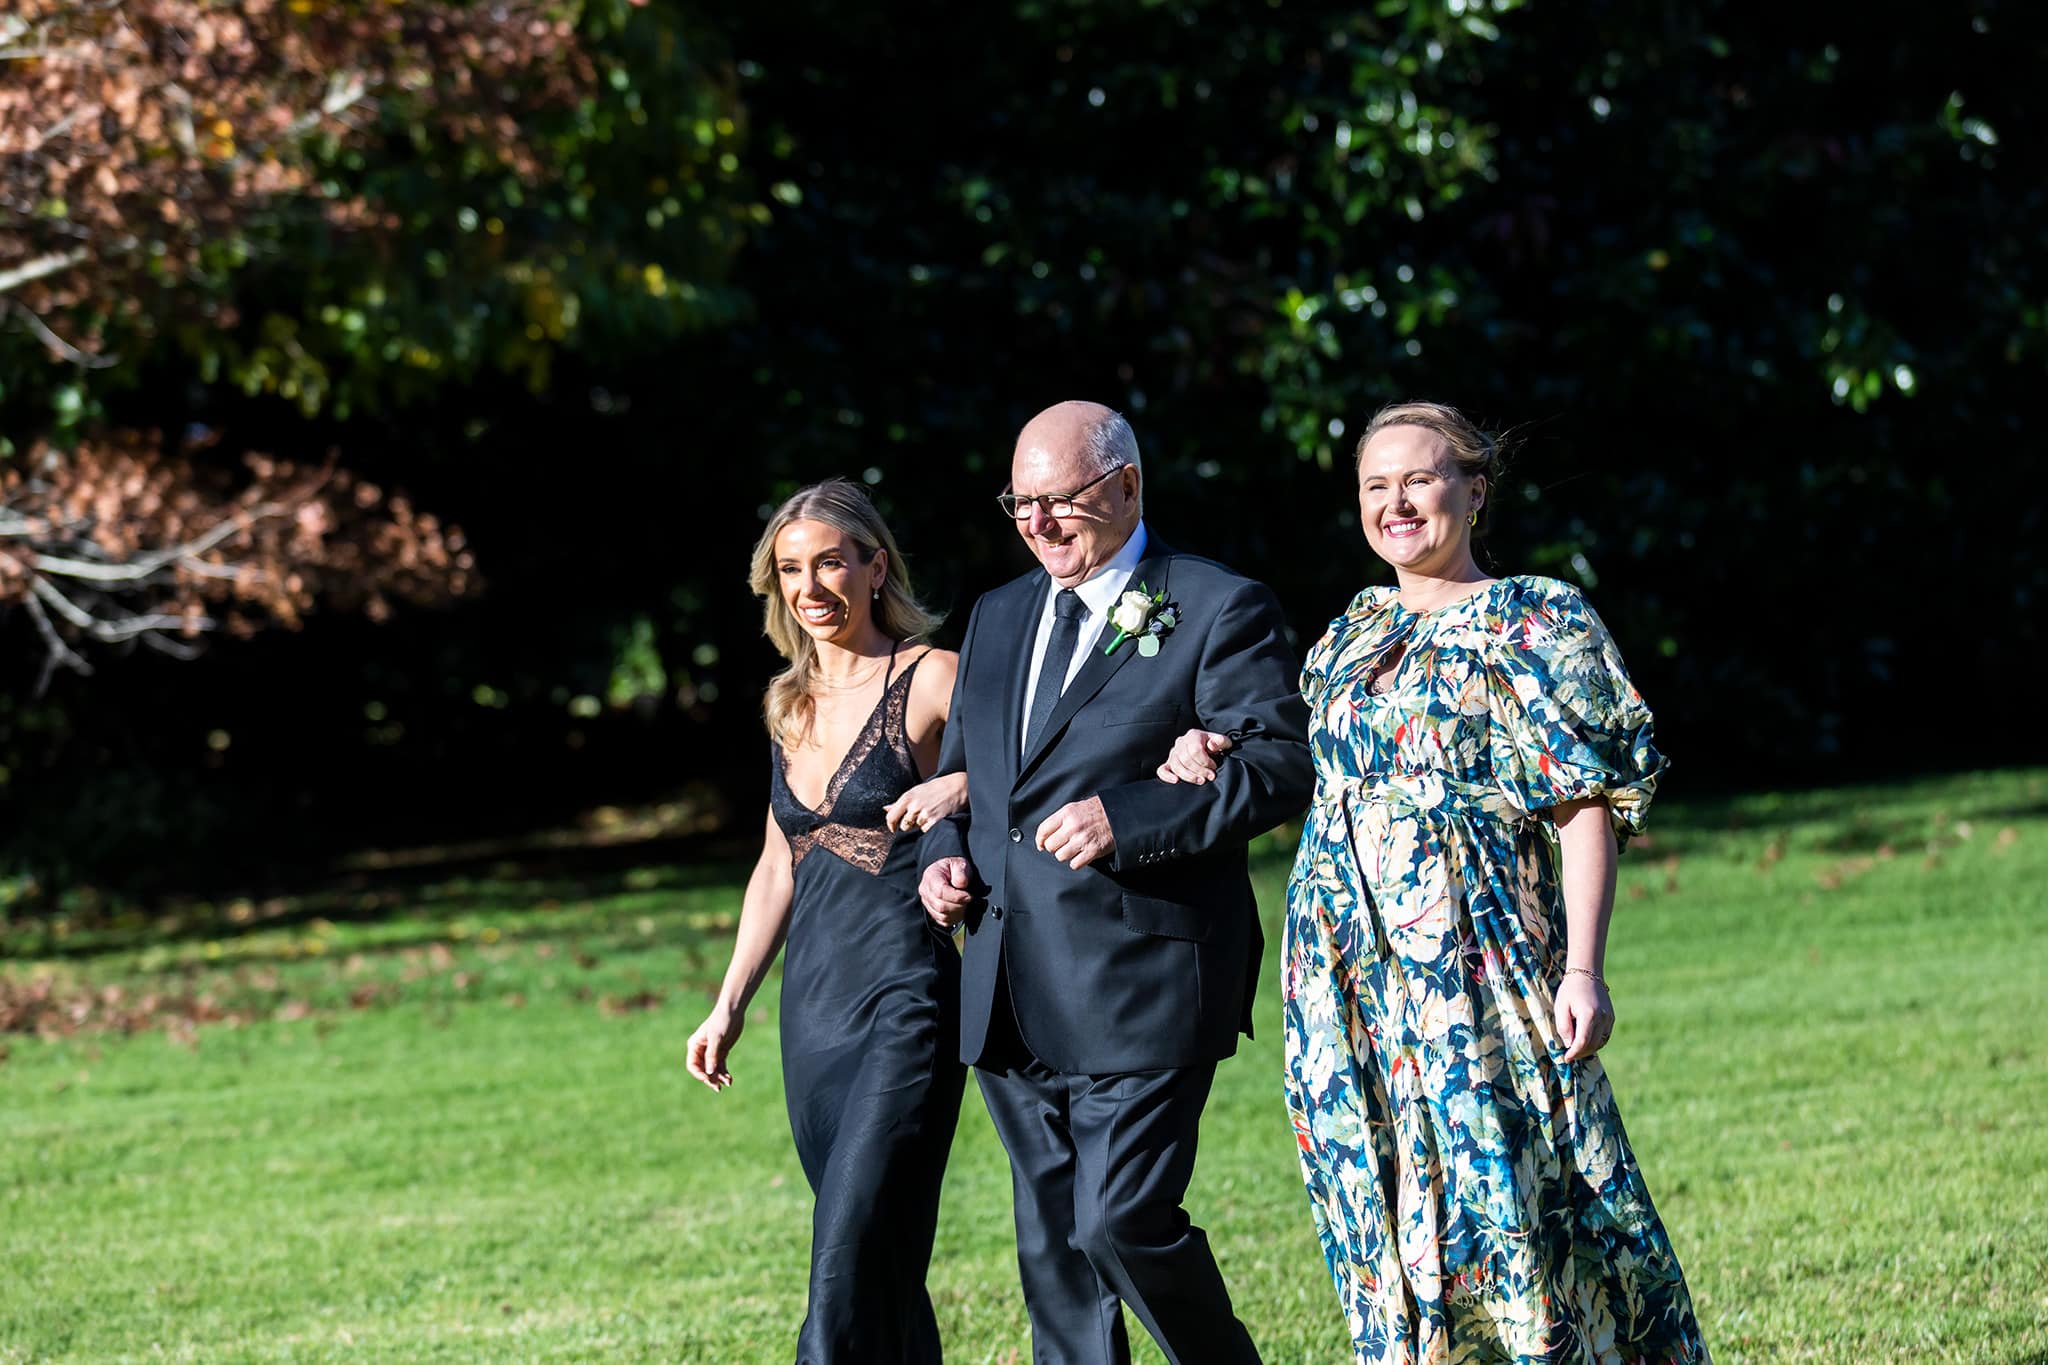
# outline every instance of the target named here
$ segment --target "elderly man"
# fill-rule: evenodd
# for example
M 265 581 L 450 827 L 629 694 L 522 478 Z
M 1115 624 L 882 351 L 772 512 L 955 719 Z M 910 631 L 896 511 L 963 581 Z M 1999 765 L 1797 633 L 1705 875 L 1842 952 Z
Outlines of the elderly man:
M 1312 781 L 1304 712 L 1277 602 L 1267 587 L 1163 544 L 1141 521 L 1142 476 L 1135 438 L 1123 417 L 1097 404 L 1066 402 L 1043 411 L 1019 433 L 1004 508 L 1042 568 L 980 598 L 967 625 L 939 772 L 967 772 L 969 807 L 924 835 L 920 899 L 941 925 L 965 922 L 961 1043 L 1012 1163 L 1020 1269 L 1038 1362 L 1126 1362 L 1130 1355 L 1118 1302 L 1127 1303 L 1174 1362 L 1257 1361 L 1202 1233 L 1180 1208 L 1195 1160 L 1198 1124 L 1218 1061 L 1232 1054 L 1248 1022 L 1262 943 L 1245 855 L 1249 839 L 1305 807 Z M 1178 734 L 1195 726 L 1234 737 L 1213 783 L 1173 785 L 1152 776 Z

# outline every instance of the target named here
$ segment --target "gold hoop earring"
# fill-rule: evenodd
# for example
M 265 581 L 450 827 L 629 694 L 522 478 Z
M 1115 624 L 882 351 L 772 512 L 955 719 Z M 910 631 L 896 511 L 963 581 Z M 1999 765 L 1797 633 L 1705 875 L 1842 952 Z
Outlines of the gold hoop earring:
M 1468 519 L 1468 525 L 1475 529 L 1479 518 L 1479 509 L 1475 508 Z

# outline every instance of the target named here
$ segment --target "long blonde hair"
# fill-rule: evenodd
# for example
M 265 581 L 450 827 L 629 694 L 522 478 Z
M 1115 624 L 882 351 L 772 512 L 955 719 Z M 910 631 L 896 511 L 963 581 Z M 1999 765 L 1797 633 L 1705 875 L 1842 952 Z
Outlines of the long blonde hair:
M 764 600 L 764 633 L 790 665 L 770 681 L 764 696 L 764 717 L 770 737 L 787 749 L 807 741 L 815 718 L 814 693 L 818 671 L 816 641 L 800 626 L 779 589 L 774 543 L 782 530 L 795 521 L 812 520 L 831 527 L 854 540 L 862 564 L 871 564 L 878 551 L 887 554 L 886 576 L 872 612 L 879 631 L 898 642 L 916 641 L 940 622 L 917 598 L 911 586 L 907 566 L 888 528 L 859 484 L 837 476 L 798 490 L 775 511 L 753 550 L 750 573 L 751 590 Z

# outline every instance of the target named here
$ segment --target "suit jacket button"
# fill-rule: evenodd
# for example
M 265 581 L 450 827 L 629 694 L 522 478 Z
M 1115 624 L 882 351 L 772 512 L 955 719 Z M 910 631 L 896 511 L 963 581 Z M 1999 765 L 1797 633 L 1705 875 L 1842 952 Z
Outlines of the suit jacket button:
M 992 917 L 998 920 L 1002 919 L 1003 915 L 1003 909 L 999 906 L 993 906 L 990 911 Z
M 1021 842 L 1022 835 L 1020 829 L 1016 828 L 1011 828 L 1008 832 L 1008 836 L 1011 842 L 1016 843 Z

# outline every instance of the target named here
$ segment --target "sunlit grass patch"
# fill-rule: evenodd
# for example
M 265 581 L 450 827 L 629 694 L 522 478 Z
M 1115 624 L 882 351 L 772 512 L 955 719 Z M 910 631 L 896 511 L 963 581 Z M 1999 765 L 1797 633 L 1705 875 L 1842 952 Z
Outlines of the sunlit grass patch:
M 738 909 L 737 867 L 633 869 L 580 883 L 506 866 L 459 879 L 368 881 L 332 898 L 192 923 L 167 936 L 98 927 L 0 965 L 0 1003 L 42 983 L 95 1001 L 77 1025 L 0 1033 L 0 1359 L 532 1359 L 758 1361 L 789 1358 L 802 1308 L 809 1200 L 787 1133 L 776 1064 L 773 987 L 755 1004 L 726 1095 L 686 1086 L 680 1049 L 724 963 Z M 1665 807 L 1625 859 L 1610 972 L 1621 1021 L 1608 1062 L 1633 1142 L 1690 1278 L 1717 1360 L 2040 1362 L 2048 1352 L 2048 948 L 2041 887 L 2048 878 L 2048 802 L 2041 773 L 2013 773 Z M 1239 1308 L 1269 1361 L 1338 1362 L 1348 1353 L 1302 1197 L 1280 1095 L 1277 999 L 1268 974 L 1256 1040 L 1218 1074 L 1191 1209 L 1210 1234 Z M 1029 1349 L 1010 1240 L 1008 1167 L 970 1087 L 930 1282 L 951 1359 L 992 1362 Z M 1263 901 L 1276 916 L 1288 848 L 1268 840 L 1256 863 Z M 222 1017 L 179 1021 L 172 997 L 213 999 Z M 119 1013 L 155 992 L 160 1006 L 127 1030 Z

